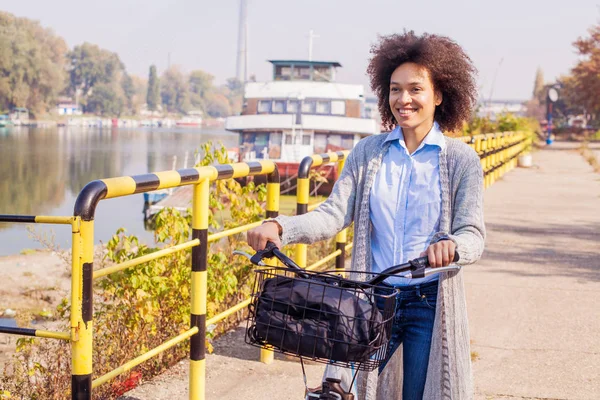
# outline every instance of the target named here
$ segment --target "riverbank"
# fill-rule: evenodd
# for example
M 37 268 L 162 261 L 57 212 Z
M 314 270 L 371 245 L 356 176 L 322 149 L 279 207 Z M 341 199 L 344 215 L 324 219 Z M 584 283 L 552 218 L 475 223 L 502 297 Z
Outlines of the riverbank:
M 55 310 L 58 305 L 70 292 L 71 278 L 70 251 L 27 250 L 20 254 L 0 257 L 0 312 L 0 316 L 7 319 L 3 321 L 4 324 L 16 322 L 19 327 L 31 327 L 52 330 L 59 324 Z M 0 342 L 0 367 L 15 351 L 16 341 L 20 336 L 8 335 L 1 335 Z

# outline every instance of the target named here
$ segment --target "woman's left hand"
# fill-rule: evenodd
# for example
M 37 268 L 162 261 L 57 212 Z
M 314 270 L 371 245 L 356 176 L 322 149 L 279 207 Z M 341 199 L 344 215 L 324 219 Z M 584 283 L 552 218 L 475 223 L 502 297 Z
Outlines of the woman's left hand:
M 427 255 L 429 262 L 430 267 L 435 268 L 447 266 L 453 261 L 455 253 L 456 247 L 455 243 L 451 240 L 442 240 L 438 242 L 430 245 L 425 252 L 421 253 L 421 257 Z

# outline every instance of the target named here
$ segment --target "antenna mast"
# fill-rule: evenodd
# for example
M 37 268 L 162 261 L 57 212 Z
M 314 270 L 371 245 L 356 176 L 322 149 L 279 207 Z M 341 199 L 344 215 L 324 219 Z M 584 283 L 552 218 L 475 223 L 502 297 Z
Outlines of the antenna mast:
M 236 76 L 239 81 L 243 83 L 247 82 L 247 63 L 248 59 L 247 48 L 247 0 L 240 0 L 240 9 L 238 33 L 238 47 L 236 67 Z
M 313 41 L 314 38 L 318 38 L 320 36 L 313 33 L 315 32 L 311 29 L 309 32 L 308 36 L 309 40 L 308 55 L 308 61 L 312 61 Z

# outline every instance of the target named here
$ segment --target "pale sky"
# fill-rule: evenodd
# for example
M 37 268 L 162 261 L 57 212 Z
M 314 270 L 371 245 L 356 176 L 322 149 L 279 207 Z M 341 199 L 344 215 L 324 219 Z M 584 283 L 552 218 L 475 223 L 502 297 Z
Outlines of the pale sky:
M 480 96 L 489 99 L 491 92 L 494 99 L 526 99 L 530 97 L 537 67 L 541 67 L 547 82 L 569 72 L 577 60 L 572 43 L 577 37 L 587 35 L 587 29 L 599 21 L 598 1 L 586 0 L 457 0 L 453 1 L 431 0 L 404 1 L 374 0 L 248 0 L 248 26 L 249 74 L 254 73 L 259 81 L 271 80 L 271 67 L 267 59 L 306 59 L 308 55 L 308 33 L 311 29 L 320 36 L 313 41 L 313 60 L 339 61 L 343 68 L 338 69 L 338 82 L 369 84 L 365 73 L 369 57 L 369 49 L 379 35 L 412 30 L 446 35 L 461 44 L 473 60 L 479 71 Z M 239 0 L 92 0 L 0 0 L 0 9 L 22 17 L 38 20 L 64 38 L 70 47 L 87 41 L 118 53 L 130 73 L 146 77 L 151 64 L 156 64 L 160 74 L 167 66 L 170 55 L 171 65 L 179 65 L 186 71 L 201 69 L 214 75 L 217 83 L 224 83 L 226 78 L 235 76 L 239 9 Z

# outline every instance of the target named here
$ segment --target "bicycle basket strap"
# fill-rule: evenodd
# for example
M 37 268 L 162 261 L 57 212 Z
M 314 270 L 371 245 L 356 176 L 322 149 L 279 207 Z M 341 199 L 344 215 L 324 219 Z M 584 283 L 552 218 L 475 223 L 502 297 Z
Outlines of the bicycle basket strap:
M 358 295 L 355 291 L 302 278 L 288 278 L 279 276 L 265 280 L 256 303 L 255 324 L 252 334 L 254 340 L 264 344 L 269 344 L 285 352 L 313 358 L 321 358 L 345 362 L 358 362 L 366 360 L 388 340 L 382 328 L 382 316 L 375 305 Z

